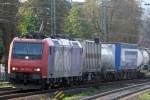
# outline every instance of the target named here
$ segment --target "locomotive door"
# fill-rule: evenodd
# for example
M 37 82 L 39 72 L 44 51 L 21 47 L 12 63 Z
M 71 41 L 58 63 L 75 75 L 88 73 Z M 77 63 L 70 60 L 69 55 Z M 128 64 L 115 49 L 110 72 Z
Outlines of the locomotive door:
M 72 75 L 78 76 L 80 73 L 82 69 L 81 70 L 82 66 L 81 64 L 82 62 L 82 49 L 78 43 L 76 42 L 72 42 L 72 50 L 71 63 L 71 69 Z

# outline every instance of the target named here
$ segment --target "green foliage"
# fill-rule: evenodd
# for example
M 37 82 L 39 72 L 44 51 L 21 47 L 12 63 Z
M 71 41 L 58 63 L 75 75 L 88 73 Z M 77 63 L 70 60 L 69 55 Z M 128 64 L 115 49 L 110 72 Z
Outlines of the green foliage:
M 0 88 L 13 87 L 15 87 L 13 85 L 8 82 L 0 82 Z
M 25 32 L 27 32 L 29 30 L 35 31 L 39 30 L 41 23 L 42 21 L 44 26 L 42 32 L 47 35 L 49 36 L 54 33 L 54 20 L 55 22 L 56 30 L 55 30 L 57 34 L 65 33 L 64 32 L 64 22 L 65 18 L 68 14 L 70 9 L 70 2 L 69 4 L 67 0 L 36 0 L 29 0 L 26 2 L 21 4 L 20 9 L 19 15 L 20 15 L 24 18 L 22 18 L 18 28 L 20 32 L 20 33 Z M 37 20 L 36 23 L 32 22 L 32 24 L 29 18 L 28 19 L 25 17 L 34 17 L 36 15 L 35 20 Z M 55 16 L 56 16 L 54 19 L 54 9 L 52 9 L 54 6 L 54 1 L 56 2 L 55 5 Z M 26 10 L 29 9 L 30 9 L 29 12 Z M 26 27 L 29 26 L 29 29 Z M 29 13 L 32 12 L 31 15 Z M 30 25 L 28 25 L 29 23 L 30 21 Z M 36 19 L 37 17 L 39 20 Z
M 21 11 L 22 17 L 22 19 L 20 20 L 18 28 L 20 33 L 24 33 L 36 31 L 38 30 L 38 18 L 36 17 L 31 9 L 29 9 L 25 10 L 23 11 L 25 12 Z M 24 8 L 19 8 L 22 9 Z
M 0 37 L 2 37 L 3 33 L 1 31 L 0 33 Z
M 99 90 L 92 87 L 89 88 L 85 90 L 81 90 L 80 92 L 73 94 L 74 93 L 70 94 L 72 93 L 69 94 L 69 93 L 65 95 L 64 99 L 62 100 L 78 100 L 84 97 L 92 95 L 98 92 Z
M 139 96 L 138 100 L 150 100 L 150 92 L 143 94 Z
M 74 5 L 71 10 L 69 14 L 69 15 L 65 21 L 65 32 L 69 34 L 71 37 L 76 38 L 90 38 L 91 36 L 92 31 L 91 26 L 87 23 L 85 19 L 84 20 L 83 9 L 81 7 Z
M 87 22 L 85 20 L 80 22 L 83 22 L 81 23 L 82 29 L 81 38 L 90 39 L 92 38 L 94 34 L 91 33 L 95 33 L 94 32 L 91 25 Z
M 1 42 L 0 45 L 0 57 L 4 52 L 4 46 Z
M 91 27 L 93 30 L 94 35 L 100 36 L 104 34 L 101 32 L 103 32 L 101 20 L 102 19 L 102 15 L 100 14 L 102 14 L 101 10 L 102 10 L 99 4 L 99 2 L 102 0 L 86 0 L 85 4 L 84 5 L 84 9 L 85 17 L 88 23 L 88 25 L 91 25 Z
M 0 42 L 0 55 L 1 57 L 4 52 L 4 46 L 2 42 Z M 0 38 L 2 38 L 2 34 L 4 33 L 0 32 Z
M 72 37 L 79 37 L 81 32 L 81 24 L 79 18 L 79 8 L 78 8 L 74 6 L 71 10 L 67 19 L 66 18 L 65 28 L 65 32 L 69 33 Z

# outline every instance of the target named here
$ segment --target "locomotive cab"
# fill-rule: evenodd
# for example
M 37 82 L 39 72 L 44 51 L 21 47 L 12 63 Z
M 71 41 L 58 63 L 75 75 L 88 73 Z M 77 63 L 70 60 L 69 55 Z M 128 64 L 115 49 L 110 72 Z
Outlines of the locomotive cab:
M 46 45 L 43 40 L 25 39 L 21 39 L 17 38 L 16 40 L 15 38 L 10 47 L 9 62 L 8 61 L 9 68 L 8 72 L 10 77 L 10 81 L 17 83 L 26 83 L 24 84 L 31 83 L 40 83 L 40 81 L 42 77 L 46 77 L 47 76 L 43 75 L 43 70 L 45 66 L 46 69 L 46 67 L 43 62 L 45 58 L 42 56 L 46 55 L 44 54 L 44 50 L 46 49 L 44 45 Z

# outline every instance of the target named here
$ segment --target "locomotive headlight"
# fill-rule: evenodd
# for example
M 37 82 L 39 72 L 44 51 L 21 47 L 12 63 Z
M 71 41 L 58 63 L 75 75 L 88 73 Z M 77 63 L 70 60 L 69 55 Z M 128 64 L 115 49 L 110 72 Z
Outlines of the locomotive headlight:
M 34 71 L 39 72 L 41 71 L 40 68 L 35 68 Z
M 15 70 L 17 69 L 14 67 L 12 67 L 13 72 Z
M 37 72 L 41 71 L 40 70 L 40 68 L 37 68 Z

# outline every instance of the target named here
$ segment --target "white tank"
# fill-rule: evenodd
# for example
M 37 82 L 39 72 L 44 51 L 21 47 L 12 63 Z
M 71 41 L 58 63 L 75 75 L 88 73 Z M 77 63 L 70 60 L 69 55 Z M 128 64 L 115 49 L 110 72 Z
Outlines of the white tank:
M 138 50 L 138 57 L 137 62 L 137 66 L 141 66 L 143 62 L 143 57 L 142 53 L 138 48 L 137 52 Z
M 115 64 L 113 63 L 115 63 L 115 59 L 114 48 L 113 44 L 102 44 L 101 58 L 102 64 L 103 69 L 113 69 Z
M 114 52 L 114 48 L 115 48 L 113 44 L 105 44 L 99 45 L 101 44 L 95 44 L 95 42 L 93 41 L 86 41 L 83 43 L 84 51 L 84 61 L 83 68 L 84 66 L 84 71 L 90 71 L 88 72 L 96 71 L 99 65 L 100 60 L 99 56 L 100 58 L 100 53 L 101 55 L 101 65 L 102 69 L 107 69 L 109 70 L 114 68 L 115 59 Z M 99 47 L 103 46 L 102 47 L 102 48 Z M 101 49 L 101 54 L 100 52 Z
M 149 63 L 150 58 L 148 52 L 146 50 L 142 50 L 143 60 L 143 64 L 146 65 Z

